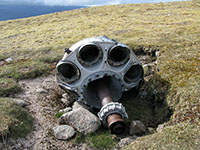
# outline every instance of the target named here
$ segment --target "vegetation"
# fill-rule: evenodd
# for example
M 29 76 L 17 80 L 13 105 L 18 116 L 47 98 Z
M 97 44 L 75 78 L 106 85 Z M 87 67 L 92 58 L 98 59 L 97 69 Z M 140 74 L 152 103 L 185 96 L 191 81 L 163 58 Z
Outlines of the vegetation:
M 4 21 L 0 22 L 0 78 L 11 78 L 17 81 L 26 78 L 33 78 L 39 75 L 48 74 L 48 72 L 54 69 L 57 61 L 63 56 L 64 48 L 69 47 L 74 43 L 82 39 L 93 36 L 106 35 L 111 38 L 118 40 L 127 45 L 134 50 L 140 50 L 140 48 L 150 48 L 155 47 L 160 49 L 161 55 L 158 59 L 158 66 L 159 70 L 153 80 L 149 83 L 154 95 L 158 94 L 160 95 L 164 94 L 165 99 L 161 106 L 166 110 L 166 106 L 173 110 L 173 114 L 168 123 L 168 127 L 161 132 L 157 133 L 141 138 L 127 148 L 130 149 L 147 149 L 160 149 L 158 148 L 168 149 L 184 145 L 191 149 L 198 149 L 199 143 L 196 145 L 194 141 L 199 141 L 199 133 L 197 130 L 200 123 L 200 105 L 199 101 L 200 81 L 200 35 L 200 30 L 199 26 L 200 22 L 200 9 L 199 1 L 189 1 L 185 2 L 150 4 L 142 4 L 120 5 L 97 7 L 75 10 L 28 18 L 9 21 Z M 3 103 L 1 107 L 8 107 L 9 111 L 11 107 L 7 103 Z M 11 57 L 14 61 L 8 63 L 4 60 Z M 146 105 L 141 103 L 137 108 L 144 109 Z M 146 115 L 149 109 L 145 109 Z M 140 117 L 141 118 L 145 121 L 145 117 Z M 166 115 L 164 110 L 162 115 Z M 0 109 L 0 114 L 2 113 L 2 109 Z M 154 114 L 160 115 L 158 112 Z M 0 89 L 3 89 L 1 84 Z M 171 139 L 169 135 L 172 135 Z
M 113 148 L 117 143 L 117 139 L 112 135 L 111 135 L 109 131 L 104 129 L 104 130 L 102 129 L 98 131 L 96 132 L 98 133 L 91 133 L 90 135 L 86 136 L 83 135 L 79 133 L 75 138 L 73 142 L 76 144 L 81 144 L 79 143 L 87 142 L 91 148 L 94 148 L 92 149 L 97 150 L 109 149 Z
M 0 89 L 0 96 L 8 96 L 13 93 L 16 92 L 17 92 L 21 89 L 20 88 L 15 80 L 14 80 L 10 78 L 0 78 L 0 86 L 1 84 Z
M 32 130 L 32 119 L 26 110 L 15 104 L 14 103 L 13 101 L 8 98 L 0 98 L 0 137 L 9 136 L 11 136 L 15 138 L 19 137 L 23 137 Z
M 190 149 L 192 150 L 196 150 L 200 149 L 199 141 L 200 135 L 200 128 L 190 123 L 180 123 L 180 124 L 172 126 L 166 127 L 163 131 L 159 133 L 159 132 L 154 134 L 139 138 L 140 139 L 134 142 L 133 142 L 129 147 L 123 148 L 127 150 L 136 149 L 147 149 L 151 150 L 158 149 L 167 149 L 186 150 Z

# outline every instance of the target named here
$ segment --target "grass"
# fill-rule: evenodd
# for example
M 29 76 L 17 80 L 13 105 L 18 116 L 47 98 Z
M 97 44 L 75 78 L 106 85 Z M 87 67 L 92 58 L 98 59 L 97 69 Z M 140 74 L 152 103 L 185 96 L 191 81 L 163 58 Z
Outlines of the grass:
M 140 47 L 144 47 L 148 48 L 155 47 L 160 49 L 161 55 L 158 59 L 158 65 L 159 71 L 156 78 L 161 79 L 169 84 L 169 88 L 159 88 L 153 91 L 154 94 L 164 95 L 165 100 L 162 105 L 163 107 L 168 106 L 173 112 L 173 114 L 168 122 L 170 128 L 174 128 L 170 133 L 176 134 L 176 131 L 182 129 L 178 126 L 185 126 L 185 131 L 193 131 L 188 133 L 188 137 L 193 136 L 193 132 L 200 124 L 200 105 L 199 101 L 200 81 L 200 30 L 199 26 L 200 22 L 200 9 L 199 1 L 188 1 L 182 2 L 151 4 L 141 4 L 119 5 L 96 7 L 62 12 L 24 19 L 5 21 L 0 21 L 0 60 L 1 64 L 0 71 L 0 78 L 11 78 L 16 80 L 20 80 L 26 78 L 33 78 L 37 76 L 45 74 L 54 69 L 57 61 L 62 58 L 64 52 L 64 48 L 69 47 L 74 43 L 85 38 L 93 36 L 106 35 L 111 38 L 118 40 L 133 49 Z M 166 138 L 166 131 L 141 138 L 150 143 L 137 142 L 139 148 L 144 150 L 147 144 L 152 150 L 155 142 L 166 150 L 171 141 Z M 185 144 L 188 146 L 191 141 L 181 140 L 174 143 L 180 146 Z M 7 58 L 11 58 L 15 61 L 9 63 L 4 62 Z M 141 103 L 138 107 L 140 110 L 146 107 Z M 186 126 L 185 122 L 190 122 L 191 126 Z M 188 148 L 195 149 L 194 145 Z M 160 86 L 155 84 L 152 88 Z M 131 144 L 130 148 L 135 148 Z M 160 138 L 151 138 L 157 136 Z M 194 130 L 190 128 L 194 126 Z M 165 141 L 158 139 L 166 139 Z M 160 114 L 155 112 L 159 116 Z
M 129 146 L 125 148 L 123 148 L 124 150 L 141 149 L 155 150 L 156 149 L 169 149 L 182 150 L 186 150 L 190 149 L 192 150 L 196 150 L 200 149 L 199 141 L 200 135 L 200 128 L 191 124 L 192 123 L 180 123 L 180 124 L 172 126 L 166 127 L 161 133 L 157 133 L 143 137 L 139 138 L 138 140 L 134 142 Z
M 13 138 L 23 137 L 29 133 L 32 129 L 32 119 L 31 117 L 25 109 L 15 104 L 14 103 L 13 101 L 8 98 L 1 98 L 0 96 L 0 137 L 4 136 L 8 137 L 7 136 L 15 137 Z
M 5 96 L 9 96 L 11 94 L 19 91 L 20 89 L 19 85 L 18 84 L 14 79 L 8 78 L 0 78 L 0 86 L 1 84 L 0 89 L 0 96 L 5 97 Z
M 89 135 L 85 136 L 79 133 L 78 133 L 73 141 L 73 143 L 78 144 L 80 144 L 84 142 L 88 143 L 88 144 L 91 148 L 95 150 L 112 149 L 117 143 L 117 139 L 113 136 L 112 136 L 108 130 L 104 130 L 102 129 L 96 132 L 97 133 L 92 133 Z

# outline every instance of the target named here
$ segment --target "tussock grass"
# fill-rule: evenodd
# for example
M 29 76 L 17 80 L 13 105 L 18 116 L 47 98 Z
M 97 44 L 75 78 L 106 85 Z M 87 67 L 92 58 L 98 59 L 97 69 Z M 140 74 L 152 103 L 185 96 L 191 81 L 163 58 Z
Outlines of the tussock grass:
M 161 55 L 158 59 L 158 65 L 159 71 L 157 73 L 162 79 L 170 84 L 170 88 L 166 92 L 163 90 L 165 97 L 165 102 L 174 112 L 168 123 L 176 127 L 182 122 L 189 122 L 194 126 L 199 126 L 200 106 L 199 102 L 200 80 L 200 27 L 199 29 L 200 21 L 200 10 L 199 1 L 190 1 L 186 2 L 165 3 L 153 4 L 142 4 L 120 5 L 97 7 L 75 10 L 58 13 L 23 19 L 8 21 L 0 21 L 0 61 L 4 62 L 6 58 L 12 57 L 14 60 L 13 64 L 1 63 L 0 74 L 0 78 L 11 78 L 19 80 L 25 78 L 33 77 L 47 73 L 54 68 L 56 63 L 62 56 L 65 48 L 82 39 L 93 36 L 106 35 L 128 45 L 131 49 L 137 49 L 137 47 L 156 47 L 160 49 Z M 149 148 L 153 148 L 158 139 L 148 136 L 144 138 L 150 141 L 148 144 Z M 159 135 L 159 139 L 165 139 L 165 132 L 154 135 Z M 140 149 L 145 149 L 145 144 L 139 142 Z M 167 146 L 167 139 L 165 144 L 161 142 L 162 146 Z M 183 145 L 181 141 L 176 144 Z M 181 129 L 177 127 L 176 130 Z M 190 133 L 192 137 L 193 132 Z M 168 144 L 171 142 L 169 139 Z M 132 144 L 130 147 L 134 147 Z

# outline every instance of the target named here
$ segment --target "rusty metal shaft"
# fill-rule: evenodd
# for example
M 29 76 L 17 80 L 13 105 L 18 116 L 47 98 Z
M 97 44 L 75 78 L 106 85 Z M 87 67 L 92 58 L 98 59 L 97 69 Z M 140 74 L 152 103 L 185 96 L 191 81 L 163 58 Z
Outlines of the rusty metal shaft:
M 107 118 L 107 122 L 109 130 L 110 128 L 111 133 L 116 134 L 120 134 L 124 132 L 125 128 L 125 123 L 121 116 L 122 115 L 120 115 L 116 113 L 112 113 L 114 114 L 110 114 Z M 101 101 L 102 106 L 103 106 L 112 102 L 112 99 L 109 89 L 106 84 L 104 80 L 100 80 L 96 82 L 96 89 L 99 97 Z

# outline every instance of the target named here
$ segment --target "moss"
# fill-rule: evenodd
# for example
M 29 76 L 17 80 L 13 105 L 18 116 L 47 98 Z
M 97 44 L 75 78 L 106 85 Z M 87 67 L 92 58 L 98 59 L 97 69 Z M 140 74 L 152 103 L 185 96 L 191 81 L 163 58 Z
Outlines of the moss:
M 17 82 L 14 80 L 10 78 L 0 78 L 0 96 L 5 96 L 3 97 L 8 96 L 11 94 L 18 92 L 20 89 L 20 88 Z
M 85 142 L 85 136 L 83 134 L 79 133 L 78 132 L 73 140 L 73 143 L 76 144 L 80 144 Z
M 173 126 L 169 126 L 165 128 L 160 132 L 158 134 L 158 132 L 154 134 L 139 138 L 138 140 L 134 142 L 129 146 L 123 149 L 125 150 L 138 149 L 142 150 L 147 149 L 151 150 L 166 149 L 186 150 L 191 149 L 191 150 L 195 150 L 200 149 L 200 145 L 199 141 L 200 135 L 200 130 L 199 126 L 196 126 L 192 124 L 188 123 L 180 123 L 180 124 Z
M 0 98 L 0 135 L 3 136 L 4 136 L 8 135 L 15 138 L 21 137 L 25 137 L 32 129 L 32 119 L 31 117 L 25 109 L 13 103 L 13 101 L 8 98 Z
M 97 133 L 92 133 L 88 135 L 84 135 L 80 133 L 79 132 L 73 140 L 74 145 L 75 144 L 79 144 L 86 143 L 90 146 L 89 147 L 95 150 L 97 150 L 112 149 L 116 146 L 117 142 L 117 138 L 115 136 L 111 135 L 109 131 L 102 128 L 101 129 L 96 132 Z
M 88 143 L 90 147 L 96 150 L 110 149 L 114 147 L 117 143 L 117 140 L 113 138 L 113 136 L 108 132 L 110 131 L 98 131 L 100 132 L 90 134 L 90 135 L 86 137 L 86 142 Z

